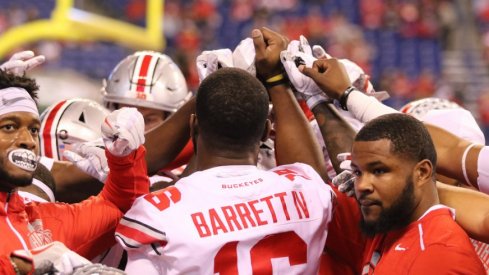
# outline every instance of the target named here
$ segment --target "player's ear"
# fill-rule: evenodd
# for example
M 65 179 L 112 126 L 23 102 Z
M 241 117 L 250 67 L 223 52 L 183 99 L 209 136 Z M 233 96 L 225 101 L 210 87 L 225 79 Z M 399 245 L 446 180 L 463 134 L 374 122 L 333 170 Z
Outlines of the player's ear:
M 432 163 L 428 159 L 424 159 L 416 164 L 414 170 L 414 180 L 416 185 L 421 186 L 427 183 L 431 184 L 434 180 L 433 175 L 433 167 Z
M 271 124 L 271 122 L 268 118 L 265 123 L 265 127 L 261 140 L 262 141 L 264 142 L 265 141 L 269 138 L 272 127 Z

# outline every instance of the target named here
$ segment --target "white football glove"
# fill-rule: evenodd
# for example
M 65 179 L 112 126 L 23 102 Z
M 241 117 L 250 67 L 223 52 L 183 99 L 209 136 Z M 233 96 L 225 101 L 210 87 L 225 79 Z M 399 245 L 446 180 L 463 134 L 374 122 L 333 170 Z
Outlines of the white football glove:
M 230 49 L 225 48 L 225 49 L 214 50 L 210 51 L 204 51 L 197 57 L 196 62 L 199 77 L 199 81 L 202 82 L 207 76 L 216 71 L 221 67 L 234 67 L 232 53 Z
M 332 179 L 332 183 L 337 187 L 340 192 L 344 193 L 348 196 L 354 196 L 355 194 L 354 188 L 355 176 L 354 176 L 352 171 L 348 170 L 344 170 L 339 174 Z
M 308 67 L 312 67 L 314 62 L 317 59 L 312 56 L 310 47 L 306 39 L 301 35 L 300 41 L 294 40 L 289 43 L 287 50 L 281 52 L 281 61 L 287 73 L 289 79 L 295 89 L 295 92 L 299 93 L 303 99 L 305 99 L 307 104 L 311 109 L 319 103 L 321 102 L 328 101 L 328 97 L 326 95 L 317 85 L 312 78 L 308 77 L 298 70 L 298 65 L 304 65 Z
M 313 56 L 317 58 L 318 59 L 328 59 L 332 57 L 322 48 L 322 47 L 318 45 L 314 45 L 312 48 L 312 50 Z
M 144 129 L 145 128 L 143 116 L 136 108 L 123 107 L 123 108 L 114 111 L 106 117 L 101 127 L 101 130 L 105 147 L 113 156 L 127 156 L 145 142 Z
M 15 250 L 12 255 L 20 258 L 32 260 L 35 269 L 34 274 L 59 274 L 63 275 L 72 274 L 75 269 L 90 264 L 90 261 L 67 248 L 64 244 L 58 241 L 53 242 L 48 244 L 28 251 L 22 250 Z
M 382 101 L 390 97 L 386 91 L 375 91 L 372 84 L 369 80 L 370 76 L 366 74 L 362 68 L 355 63 L 350 60 L 346 59 L 338 59 L 343 65 L 353 86 L 359 90 L 370 96 L 374 96 L 377 100 Z M 327 59 L 332 57 L 319 45 L 314 45 L 312 48 L 313 55 L 318 59 Z
M 341 160 L 340 167 L 343 171 L 332 179 L 332 183 L 337 187 L 340 192 L 344 193 L 348 196 L 354 196 L 354 188 L 355 176 L 352 171 L 351 164 L 351 153 L 341 153 L 337 155 L 337 158 L 340 162 Z
M 9 60 L 4 63 L 0 65 L 0 69 L 1 69 L 19 76 L 25 75 L 25 72 L 41 64 L 45 61 L 45 56 L 41 55 L 35 56 L 34 52 L 30 51 L 21 51 L 23 52 L 18 52 L 13 55 Z
M 102 139 L 100 139 L 95 141 L 75 143 L 71 145 L 69 150 L 65 150 L 63 154 L 66 159 L 74 164 L 81 170 L 95 178 L 104 183 L 107 177 L 109 170 L 105 153 L 105 149 L 104 144 Z
M 240 68 L 250 73 L 251 75 L 256 76 L 255 57 L 255 49 L 254 44 L 252 38 L 246 38 L 240 42 L 233 52 L 232 55 L 234 65 L 236 68 Z

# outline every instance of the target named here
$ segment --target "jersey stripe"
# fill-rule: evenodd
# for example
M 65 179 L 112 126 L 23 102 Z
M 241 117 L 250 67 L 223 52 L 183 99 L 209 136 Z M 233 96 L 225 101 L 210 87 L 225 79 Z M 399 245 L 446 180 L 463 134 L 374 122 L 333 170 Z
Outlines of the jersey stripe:
M 155 242 L 162 243 L 160 242 L 166 243 L 166 238 L 163 240 L 158 238 L 153 235 L 145 234 L 149 231 L 143 232 L 138 230 L 132 227 L 125 225 L 121 223 L 117 226 L 116 235 L 120 238 L 130 247 L 139 247 L 145 244 L 150 244 Z
M 135 220 L 125 217 L 123 217 L 120 222 L 118 226 L 116 231 L 122 235 L 130 238 L 137 242 L 144 244 L 148 244 L 157 241 L 166 241 L 166 234 L 158 230 L 139 221 Z

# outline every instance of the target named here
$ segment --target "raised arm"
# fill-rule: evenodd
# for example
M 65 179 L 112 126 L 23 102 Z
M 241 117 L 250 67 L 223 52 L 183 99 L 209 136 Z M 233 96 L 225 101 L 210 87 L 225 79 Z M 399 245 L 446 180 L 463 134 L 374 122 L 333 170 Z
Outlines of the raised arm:
M 286 49 L 288 41 L 285 37 L 267 28 L 262 28 L 253 30 L 252 35 L 255 47 L 256 55 L 256 66 L 257 76 L 264 81 L 272 101 L 275 114 L 275 127 L 276 135 L 275 146 L 277 157 L 277 164 L 287 164 L 297 162 L 302 162 L 311 165 L 321 176 L 324 180 L 328 179 L 326 168 L 320 147 L 308 122 L 297 101 L 294 96 L 286 79 L 280 59 L 280 52 Z
M 178 111 L 173 114 L 159 126 L 145 135 L 146 140 L 145 145 L 148 150 L 146 156 L 146 160 L 148 167 L 148 174 L 152 175 L 169 163 L 176 157 L 189 140 L 190 136 L 190 114 L 195 113 L 195 97 L 193 97 L 181 107 Z
M 336 157 L 339 153 L 350 152 L 356 132 L 346 120 L 338 113 L 336 109 L 331 103 L 321 102 L 311 109 L 316 119 L 325 143 L 327 151 L 336 173 L 340 173 L 342 170 L 340 167 L 340 162 Z
M 485 146 L 472 144 L 438 127 L 425 123 L 432 138 L 437 152 L 438 158 L 437 168 L 439 173 L 444 175 L 472 185 L 485 193 L 489 193 L 489 149 Z M 339 80 L 330 76 L 334 74 L 341 73 L 342 69 L 339 63 L 333 59 L 327 60 L 317 60 L 312 68 L 301 68 L 304 74 L 310 76 L 329 97 L 339 100 L 342 106 L 347 109 L 358 119 L 364 123 L 379 116 L 390 113 L 399 112 L 364 94 L 359 91 L 347 89 L 349 83 L 337 81 Z

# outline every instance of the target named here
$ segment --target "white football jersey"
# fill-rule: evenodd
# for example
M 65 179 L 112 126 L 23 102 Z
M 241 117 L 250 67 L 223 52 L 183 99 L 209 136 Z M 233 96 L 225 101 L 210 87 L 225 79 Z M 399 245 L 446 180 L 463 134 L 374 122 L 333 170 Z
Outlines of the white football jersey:
M 309 165 L 296 163 L 291 165 L 279 166 L 268 171 L 259 170 L 256 166 L 221 166 L 198 172 L 182 179 L 174 186 L 138 198 L 117 227 L 116 238 L 128 252 L 128 264 L 126 270 L 128 274 L 307 274 L 316 274 L 319 266 L 319 259 L 324 247 L 327 234 L 327 226 L 331 219 L 334 199 L 334 194 L 331 189 Z

